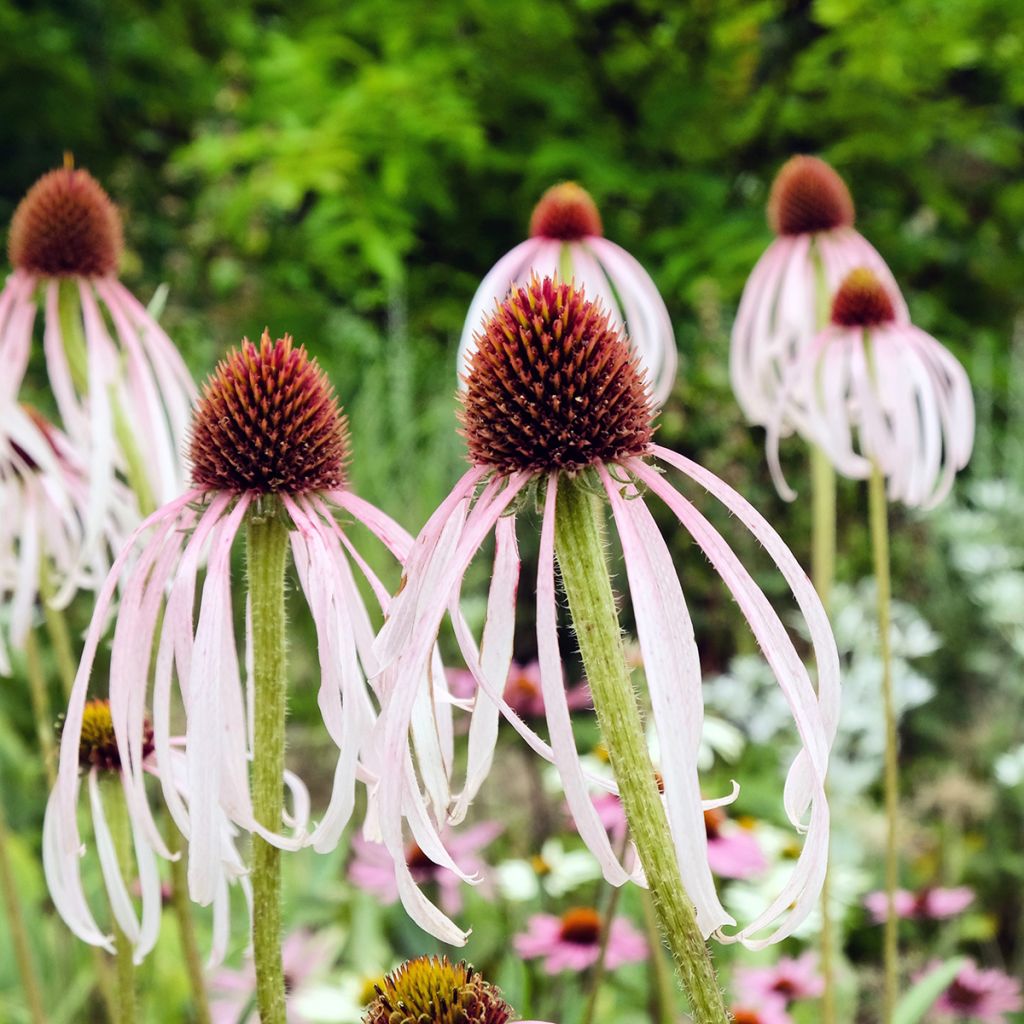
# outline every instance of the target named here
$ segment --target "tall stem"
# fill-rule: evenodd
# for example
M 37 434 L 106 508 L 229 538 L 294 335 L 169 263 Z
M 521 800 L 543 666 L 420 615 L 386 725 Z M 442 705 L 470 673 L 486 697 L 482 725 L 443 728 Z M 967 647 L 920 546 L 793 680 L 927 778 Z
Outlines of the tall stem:
M 131 830 L 120 775 L 116 774 L 104 780 L 104 804 L 110 829 L 122 874 L 128 882 L 133 859 Z M 115 942 L 115 963 L 117 988 L 118 1024 L 134 1024 L 138 1017 L 134 955 L 132 942 L 119 926 L 115 916 L 113 923 Z
M 253 780 L 253 809 L 257 821 L 270 829 L 278 830 L 282 815 L 286 703 L 286 654 L 285 573 L 288 545 L 288 530 L 273 510 L 267 515 L 250 515 L 247 528 L 247 560 L 254 664 L 255 718 Z M 281 951 L 281 892 L 280 851 L 258 836 L 253 836 L 251 881 L 253 893 L 253 945 L 257 984 L 257 1001 L 261 1024 L 285 1024 L 285 987 Z
M 898 994 L 898 920 L 894 902 L 898 879 L 898 814 L 899 792 L 898 759 L 898 735 L 893 693 L 891 640 L 890 636 L 891 596 L 887 501 L 884 476 L 875 463 L 869 481 L 869 517 L 874 569 L 876 581 L 880 656 L 882 661 L 882 694 L 885 730 L 884 790 L 887 827 L 885 854 L 885 888 L 887 900 L 887 911 L 884 933 L 884 977 L 883 1024 L 891 1022 Z
M 827 613 L 830 609 L 835 575 L 836 545 L 836 473 L 830 461 L 822 449 L 812 444 L 810 449 L 812 494 L 812 575 L 815 588 Z M 836 1024 L 836 930 L 831 911 L 831 870 L 827 864 L 823 881 L 821 897 L 822 928 L 821 939 L 821 963 L 824 986 L 822 996 L 822 1024 Z
M 31 628 L 25 638 L 25 650 L 26 672 L 41 757 L 48 786 L 52 788 L 56 775 L 55 724 L 35 628 Z
M 646 876 L 663 934 L 669 944 L 690 1003 L 695 1024 L 726 1024 L 728 1017 L 710 955 L 697 924 L 694 907 L 686 893 L 679 872 L 674 845 L 648 750 L 636 697 L 625 660 L 603 544 L 603 509 L 592 495 L 571 480 L 564 480 L 558 492 L 555 528 L 556 549 L 563 582 L 604 741 L 607 748 L 627 818 Z
M 195 1024 L 210 1024 L 211 1017 L 202 960 L 197 942 L 190 900 L 187 891 L 186 865 L 184 859 L 180 857 L 170 861 L 171 881 L 171 900 L 178 923 L 182 953 L 192 992 Z M 179 832 L 169 816 L 165 831 L 168 848 L 172 853 L 180 851 Z
M 2 806 L 0 804 L 0 890 L 11 938 L 15 958 L 32 1024 L 46 1024 L 46 1016 L 44 1012 L 40 986 L 33 961 L 16 881 L 14 877 L 9 852 L 9 834 Z
M 66 619 L 63 611 L 52 606 L 51 602 L 54 592 L 49 566 L 44 558 L 40 568 L 40 596 L 48 638 L 56 659 L 58 673 L 65 696 L 69 699 L 77 671 L 77 660 L 74 652 Z

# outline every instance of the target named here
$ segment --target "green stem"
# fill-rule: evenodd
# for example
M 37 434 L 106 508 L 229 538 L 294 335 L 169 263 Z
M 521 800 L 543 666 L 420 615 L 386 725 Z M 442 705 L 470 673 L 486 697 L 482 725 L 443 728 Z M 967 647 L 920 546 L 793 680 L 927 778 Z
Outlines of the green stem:
M 57 668 L 65 696 L 69 699 L 77 671 L 77 660 L 74 654 L 68 626 L 63 610 L 53 607 L 51 603 L 54 593 L 48 565 L 44 559 L 40 571 L 40 595 L 48 637 L 56 659 Z
M 836 473 L 823 449 L 811 444 L 812 519 L 812 575 L 815 588 L 826 611 L 830 610 L 835 574 L 836 546 Z M 822 1024 L 835 1024 L 837 1019 L 836 998 L 836 930 L 831 911 L 831 869 L 826 866 L 821 895 L 822 928 L 821 941 L 821 965 L 824 984 L 822 999 Z
M 890 628 L 891 598 L 887 500 L 884 475 L 875 463 L 869 481 L 869 519 L 877 594 L 879 646 L 882 663 L 882 693 L 885 729 L 884 791 L 887 828 L 885 852 L 885 888 L 887 899 L 887 912 L 884 931 L 884 975 L 883 1024 L 891 1022 L 898 995 L 898 918 L 895 911 L 894 898 L 898 882 L 898 811 L 899 795 L 897 719 L 894 706 Z
M 52 788 L 56 778 L 56 766 L 55 727 L 45 674 L 42 663 L 37 636 L 34 627 L 26 635 L 25 647 L 26 672 L 40 752 L 48 786 Z
M 650 965 L 654 982 L 653 1000 L 655 1008 L 651 1018 L 659 1024 L 674 1024 L 679 1019 L 676 1010 L 676 997 L 671 974 L 665 959 L 664 945 L 659 929 L 656 909 L 650 893 L 644 892 L 641 899 L 646 933 L 650 947 Z
M 128 482 L 137 499 L 140 513 L 144 518 L 156 510 L 156 504 L 146 471 L 146 464 L 142 452 L 138 446 L 132 426 L 115 393 L 111 397 L 114 420 L 114 429 L 118 444 L 126 458 Z
M 14 877 L 9 852 L 9 833 L 2 806 L 0 806 L 0 888 L 15 957 L 31 1021 L 35 1024 L 45 1024 L 46 1020 L 39 981 L 37 977 L 29 945 L 28 935 L 20 902 L 17 883 Z
M 264 515 L 250 514 L 247 529 L 247 560 L 254 664 L 255 720 L 253 778 L 253 809 L 257 821 L 274 831 L 280 827 L 283 801 L 286 701 L 286 653 L 285 574 L 288 546 L 288 531 L 275 509 Z M 253 836 L 251 881 L 253 893 L 253 945 L 257 984 L 257 1000 L 261 1024 L 285 1024 L 285 987 L 281 951 L 281 892 L 280 851 L 258 836 Z
M 171 900 L 178 924 L 183 957 L 192 992 L 195 1024 L 210 1024 L 211 1017 L 202 961 L 196 936 L 190 900 L 188 896 L 185 858 L 180 857 L 170 861 L 171 883 Z M 173 853 L 181 851 L 178 829 L 169 816 L 165 830 L 168 849 Z
M 103 787 L 104 806 L 122 874 L 126 883 L 130 885 L 133 859 L 131 828 L 119 773 L 104 780 Z M 118 1017 L 119 1024 L 133 1024 L 137 1019 L 136 983 L 133 945 L 113 917 L 113 927 L 115 939 L 115 962 Z
M 646 876 L 662 930 L 672 952 L 690 1003 L 695 1024 L 726 1024 L 728 1016 L 708 950 L 697 924 L 694 907 L 685 891 L 678 869 L 675 848 L 647 747 L 642 720 L 625 659 L 603 544 L 603 508 L 590 493 L 573 480 L 564 478 L 558 492 L 555 525 L 556 549 L 564 586 L 602 734 L 619 788 L 627 818 Z
M 612 926 L 621 897 L 623 886 L 613 886 L 605 907 L 599 952 L 591 977 L 591 987 L 581 1024 L 592 1024 L 596 1011 L 600 991 L 606 972 L 606 960 L 609 947 Z M 624 836 L 619 853 L 621 857 L 628 843 L 628 833 Z

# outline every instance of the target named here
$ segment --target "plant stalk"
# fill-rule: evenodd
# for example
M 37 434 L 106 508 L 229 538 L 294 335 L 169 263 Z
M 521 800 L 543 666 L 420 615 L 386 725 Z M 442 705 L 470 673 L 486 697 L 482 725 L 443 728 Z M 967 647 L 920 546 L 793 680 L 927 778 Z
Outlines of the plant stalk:
M 56 778 L 56 764 L 55 723 L 36 633 L 34 627 L 29 629 L 25 639 L 25 654 L 26 672 L 31 703 L 35 720 L 38 744 L 48 788 L 52 788 Z
M 253 809 L 257 821 L 273 831 L 280 827 L 282 811 L 286 705 L 286 647 L 285 572 L 288 548 L 288 530 L 275 510 L 265 515 L 250 513 L 247 528 L 247 562 L 254 664 L 255 720 L 253 778 Z M 252 836 L 253 946 L 257 985 L 257 1001 L 261 1024 L 285 1024 L 285 986 L 281 952 L 281 884 L 280 851 L 257 835 Z
M 898 920 L 894 902 L 898 879 L 898 809 L 899 803 L 898 734 L 893 691 L 891 637 L 891 581 L 889 549 L 887 497 L 884 477 L 878 465 L 874 463 L 869 481 L 869 516 L 872 550 L 876 583 L 880 657 L 882 662 L 882 695 L 885 731 L 884 796 L 887 827 L 884 866 L 887 912 L 884 930 L 884 967 L 883 1024 L 890 1024 L 898 997 Z
M 130 884 L 132 861 L 132 834 L 120 774 L 115 774 L 104 780 L 104 805 L 120 868 L 126 883 Z M 112 915 L 112 919 L 115 941 L 115 964 L 118 1016 L 119 1024 L 134 1024 L 138 1017 L 136 990 L 136 975 L 132 943 Z
M 195 1024 L 211 1024 L 211 1016 L 203 966 L 195 931 L 191 905 L 187 889 L 187 871 L 184 857 L 170 860 L 171 884 L 171 900 L 178 924 L 182 953 L 192 992 Z M 178 829 L 169 815 L 165 830 L 168 849 L 173 853 L 181 851 Z
M 603 543 L 603 508 L 594 496 L 572 480 L 564 477 L 556 499 L 555 544 L 562 579 L 602 734 L 619 788 L 629 826 L 644 868 L 662 932 L 672 952 L 689 1001 L 695 1024 L 727 1024 L 728 1016 L 707 946 L 697 925 L 695 911 L 682 883 L 666 813 L 658 790 L 635 693 L 625 659 Z

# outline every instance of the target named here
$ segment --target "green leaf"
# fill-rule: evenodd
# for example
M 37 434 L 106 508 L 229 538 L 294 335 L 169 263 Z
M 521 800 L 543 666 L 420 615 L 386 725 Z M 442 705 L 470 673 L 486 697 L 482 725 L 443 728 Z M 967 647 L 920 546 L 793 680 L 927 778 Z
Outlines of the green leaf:
M 946 962 L 915 984 L 899 1002 L 893 1015 L 893 1024 L 917 1024 L 931 1007 L 942 992 L 946 989 L 966 963 L 968 959 L 960 957 Z

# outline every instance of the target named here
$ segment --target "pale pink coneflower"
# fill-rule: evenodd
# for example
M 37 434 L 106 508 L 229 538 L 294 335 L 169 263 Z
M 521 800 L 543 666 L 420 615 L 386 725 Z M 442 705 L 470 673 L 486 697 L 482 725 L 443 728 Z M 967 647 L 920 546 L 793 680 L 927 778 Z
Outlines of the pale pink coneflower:
M 147 486 L 154 503 L 169 502 L 181 493 L 185 471 L 181 457 L 195 385 L 176 347 L 146 309 L 116 277 L 123 247 L 122 218 L 105 191 L 88 172 L 65 167 L 40 177 L 21 201 L 11 222 L 8 251 L 13 270 L 0 294 L 0 360 L 5 368 L 5 386 L 14 396 L 19 390 L 30 360 L 34 324 L 39 306 L 43 312 L 43 350 L 50 386 L 66 433 L 87 460 L 90 498 L 86 540 L 98 541 L 117 474 L 139 476 L 132 486 Z M 136 451 L 127 450 L 127 435 L 135 438 Z
M 466 935 L 419 891 L 404 860 L 403 818 L 427 819 L 423 797 L 407 785 L 415 780 L 409 736 L 411 717 L 440 626 L 449 608 L 461 649 L 481 688 L 471 719 L 465 783 L 448 817 L 458 823 L 491 766 L 500 711 L 536 752 L 555 763 L 578 831 L 612 885 L 641 877 L 621 865 L 590 793 L 591 778 L 581 765 L 567 704 L 558 642 L 554 547 L 556 504 L 560 487 L 573 488 L 581 475 L 608 500 L 623 552 L 656 730 L 661 739 L 663 792 L 682 879 L 705 937 L 735 922 L 719 901 L 709 864 L 704 809 L 730 800 L 702 801 L 698 766 L 703 710 L 699 654 L 676 568 L 648 507 L 650 494 L 664 501 L 710 559 L 745 614 L 792 708 L 802 746 L 790 770 L 784 794 L 786 814 L 808 836 L 788 884 L 737 939 L 756 945 L 786 936 L 811 911 L 824 873 L 829 824 L 824 778 L 838 711 L 839 669 L 835 643 L 821 604 L 795 558 L 765 519 L 733 489 L 694 462 L 653 443 L 653 408 L 639 363 L 600 307 L 569 283 L 534 278 L 499 304 L 478 335 L 460 415 L 472 465 L 425 526 L 410 552 L 404 584 L 376 641 L 389 697 L 378 724 L 378 747 L 387 763 L 410 766 L 382 776 L 373 790 L 382 837 L 394 860 L 403 905 L 420 926 L 448 942 L 462 944 Z M 652 463 L 679 471 L 714 495 L 760 540 L 785 577 L 808 623 L 819 670 L 818 692 L 782 622 L 745 567 L 709 522 Z M 536 616 L 540 674 L 550 746 L 514 713 L 502 696 L 510 664 L 520 570 L 516 536 L 519 514 L 535 501 L 543 508 L 536 594 Z M 458 610 L 465 570 L 491 533 L 497 538 L 481 655 Z M 768 939 L 753 936 L 775 925 Z
M 513 944 L 516 951 L 523 959 L 544 959 L 544 972 L 553 975 L 566 971 L 581 972 L 594 965 L 601 955 L 603 921 L 599 913 L 590 907 L 575 907 L 559 917 L 547 914 L 534 915 L 529 918 L 527 931 L 514 937 Z M 615 917 L 611 922 L 605 962 L 608 969 L 613 970 L 622 965 L 645 961 L 649 955 L 647 941 L 625 917 Z
M 508 1024 L 517 1016 L 498 988 L 486 980 L 467 962 L 452 963 L 447 957 L 423 956 L 405 962 L 375 985 L 376 997 L 368 1004 L 361 1024 L 393 1024 L 407 1021 L 470 1024 Z M 539 1021 L 524 1021 L 520 1024 L 547 1024 Z
M 131 821 L 131 843 L 137 876 L 133 881 L 125 878 L 111 821 L 122 816 L 123 811 L 112 811 L 108 802 L 128 800 L 121 749 L 118 745 L 109 700 L 92 698 L 80 708 L 75 750 L 62 738 L 62 756 L 76 755 L 76 773 L 85 777 L 92 828 L 101 872 L 112 916 L 131 945 L 135 962 L 140 963 L 157 942 L 165 893 L 160 880 L 155 852 L 139 821 Z M 42 850 L 44 873 L 55 908 L 77 937 L 114 953 L 114 937 L 99 927 L 88 903 L 80 875 L 80 860 L 85 848 L 68 853 L 70 830 L 60 805 L 63 794 L 55 787 L 48 800 L 44 816 Z M 224 822 L 218 837 L 218 883 L 214 897 L 210 963 L 218 963 L 226 951 L 230 928 L 229 883 L 239 883 L 248 901 L 250 897 L 246 869 L 234 845 L 235 830 Z M 153 730 L 147 717 L 143 717 L 138 754 L 142 771 L 156 777 L 180 797 L 187 793 L 185 756 L 180 738 L 171 741 L 161 762 L 156 755 Z M 299 782 L 290 776 L 287 781 L 300 807 L 309 802 Z M 136 913 L 135 896 L 141 901 L 141 913 Z
M 116 485 L 109 502 L 100 545 L 94 545 L 90 555 L 84 553 L 88 481 L 80 456 L 63 433 L 34 409 L 11 401 L 0 413 L 0 507 L 5 511 L 0 520 L 0 603 L 10 610 L 6 625 L 0 628 L 0 675 L 11 674 L 9 650 L 23 651 L 38 601 L 47 600 L 61 608 L 81 589 L 96 589 L 105 576 L 111 559 L 138 520 L 134 499 L 127 487 Z
M 956 916 L 968 907 L 975 899 L 975 891 L 965 886 L 951 888 L 937 887 L 927 887 L 915 893 L 904 889 L 897 889 L 893 895 L 893 903 L 897 917 L 904 919 L 927 920 L 938 920 Z M 888 898 L 884 890 L 867 894 L 864 903 L 876 924 L 884 922 L 888 916 Z
M 730 367 L 733 392 L 747 419 L 756 425 L 767 426 L 776 410 L 779 392 L 789 367 L 810 343 L 828 318 L 828 303 L 847 273 L 859 265 L 871 268 L 891 291 L 897 319 L 908 320 L 906 308 L 892 275 L 881 256 L 854 228 L 854 205 L 845 182 L 830 165 L 815 157 L 800 155 L 787 160 L 773 181 L 767 216 L 776 237 L 756 265 L 746 283 L 732 333 Z M 792 427 L 787 421 L 783 428 L 787 434 Z
M 74 811 L 79 784 L 78 749 L 84 703 L 97 648 L 107 626 L 115 587 L 122 588 L 110 659 L 110 703 L 131 821 L 158 854 L 171 857 L 154 822 L 144 784 L 143 718 L 150 703 L 154 751 L 160 764 L 168 763 L 176 681 L 184 718 L 184 794 L 161 772 L 162 791 L 167 807 L 188 845 L 188 885 L 193 901 L 206 905 L 217 896 L 222 877 L 220 850 L 225 831 L 236 827 L 286 851 L 309 845 L 324 853 L 334 848 L 353 811 L 357 778 L 370 778 L 359 756 L 374 726 L 378 696 L 366 682 L 376 674 L 371 621 L 356 585 L 353 562 L 383 603 L 389 596 L 336 518 L 339 513 L 362 524 L 399 558 L 412 539 L 393 522 L 347 489 L 348 426 L 328 380 L 315 361 L 287 336 L 275 342 L 266 331 L 258 346 L 246 340 L 220 363 L 196 408 L 191 434 L 192 487 L 141 523 L 115 562 L 98 598 L 65 721 L 56 789 L 51 805 L 61 837 L 57 856 L 77 858 L 80 844 Z M 316 630 L 320 673 L 318 701 L 327 731 L 340 749 L 329 804 L 315 827 L 307 828 L 308 800 L 294 798 L 279 822 L 258 823 L 254 815 L 250 776 L 258 695 L 254 693 L 252 637 L 247 621 L 244 672 L 240 669 L 229 556 L 241 527 L 263 527 L 276 516 L 295 562 L 298 588 L 309 607 Z M 435 710 L 426 699 L 435 745 L 423 755 L 443 771 L 452 750 L 435 734 L 446 704 Z M 199 571 L 205 559 L 207 569 L 200 588 Z M 150 663 L 155 662 L 150 693 Z
M 535 661 L 524 664 L 512 661 L 503 697 L 510 707 L 519 717 L 529 719 L 542 719 L 545 715 L 543 694 L 540 683 L 540 665 Z M 449 688 L 453 697 L 466 699 L 475 697 L 478 687 L 472 672 L 466 669 L 448 671 Z M 566 702 L 571 711 L 592 708 L 592 699 L 585 681 L 566 689 Z
M 944 1021 L 967 1022 L 974 1024 L 1004 1024 L 1010 1019 L 1009 1015 L 1024 1009 L 1024 992 L 1021 981 L 1010 976 L 999 970 L 981 968 L 973 961 L 968 961 L 947 988 L 934 1003 L 933 1008 L 938 1018 Z M 940 964 L 935 963 L 921 973 L 923 977 Z
M 795 496 L 783 478 L 778 458 L 778 444 L 784 423 L 792 424 L 805 439 L 819 445 L 840 475 L 866 480 L 876 464 L 886 481 L 888 497 L 910 507 L 933 507 L 947 495 L 957 472 L 969 461 L 974 439 L 974 408 L 970 383 L 962 366 L 938 341 L 900 316 L 890 288 L 873 270 L 863 267 L 852 270 L 843 280 L 832 301 L 830 322 L 790 366 L 768 429 L 767 448 L 773 475 L 780 493 L 791 499 Z
M 810 951 L 796 958 L 784 957 L 769 967 L 736 967 L 733 987 L 739 1000 L 755 1006 L 777 997 L 787 1002 L 821 997 L 824 990 L 824 979 L 820 971 L 819 959 L 816 953 Z
M 347 875 L 354 886 L 375 896 L 382 905 L 391 905 L 399 900 L 394 863 L 385 845 L 356 834 L 353 838 L 354 856 Z M 503 831 L 497 822 L 482 822 L 461 833 L 455 833 L 450 838 L 442 835 L 449 853 L 463 873 L 481 878 L 481 891 L 486 897 L 492 890 L 488 884 L 487 867 L 479 853 Z M 406 846 L 406 862 L 417 885 L 436 884 L 441 906 L 447 914 L 458 913 L 462 907 L 462 879 L 451 871 L 436 864 L 414 842 Z
M 563 182 L 548 189 L 535 207 L 530 222 L 530 237 L 503 256 L 485 276 L 472 299 L 464 324 L 458 354 L 460 376 L 470 372 L 476 333 L 484 316 L 515 287 L 527 284 L 532 273 L 540 277 L 559 275 L 563 280 L 575 279 L 593 299 L 599 300 L 608 312 L 612 327 L 623 332 L 637 353 L 650 382 L 654 401 L 661 406 L 674 387 L 678 358 L 671 319 L 654 282 L 641 265 L 630 253 L 605 237 L 600 213 L 590 194 L 575 182 Z
M 731 1006 L 729 1011 L 731 1024 L 793 1024 L 793 1020 L 787 1010 L 785 1000 L 777 996 L 765 996 L 755 1001 L 747 1002 L 741 1001 Z

